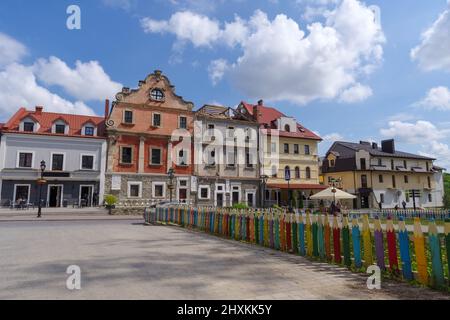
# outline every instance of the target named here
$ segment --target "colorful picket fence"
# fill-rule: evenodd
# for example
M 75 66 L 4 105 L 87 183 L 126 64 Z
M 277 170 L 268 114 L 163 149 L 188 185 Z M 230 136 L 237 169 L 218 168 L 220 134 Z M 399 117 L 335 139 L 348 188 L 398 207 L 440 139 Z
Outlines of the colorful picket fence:
M 153 224 L 173 224 L 186 228 L 192 228 L 212 234 L 240 241 L 244 241 L 278 250 L 346 266 L 364 272 L 368 266 L 375 264 L 383 271 L 410 281 L 415 280 L 424 285 L 449 290 L 450 252 L 450 219 L 445 222 L 444 233 L 439 233 L 435 222 L 431 220 L 428 225 L 428 233 L 425 234 L 419 218 L 415 218 L 413 231 L 409 233 L 402 217 L 396 228 L 392 220 L 388 219 L 384 226 L 378 217 L 370 222 L 367 214 L 361 218 L 353 216 L 350 222 L 346 216 L 341 219 L 334 216 L 307 213 L 301 214 L 292 214 L 271 209 L 264 210 L 178 207 L 147 209 L 144 215 L 146 222 Z
M 368 210 L 367 212 L 363 210 L 359 211 L 355 210 L 341 210 L 346 214 L 351 215 L 349 216 L 356 215 L 360 216 L 363 215 L 368 214 L 370 218 L 375 219 L 373 218 L 379 217 L 383 219 L 392 218 L 396 220 L 401 218 L 406 219 L 411 219 L 418 218 L 424 220 L 428 220 L 433 219 L 437 221 L 444 221 L 450 219 L 450 210 L 446 209 L 427 209 L 423 210 L 403 209 L 384 209 L 380 210 Z

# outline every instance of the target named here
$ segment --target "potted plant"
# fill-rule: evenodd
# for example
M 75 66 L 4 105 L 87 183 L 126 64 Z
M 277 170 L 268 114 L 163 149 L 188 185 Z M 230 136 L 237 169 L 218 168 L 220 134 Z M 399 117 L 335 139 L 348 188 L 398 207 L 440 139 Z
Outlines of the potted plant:
M 104 200 L 105 204 L 105 206 L 108 210 L 109 215 L 112 215 L 112 209 L 114 209 L 116 204 L 118 200 L 116 196 L 112 195 L 106 195 Z

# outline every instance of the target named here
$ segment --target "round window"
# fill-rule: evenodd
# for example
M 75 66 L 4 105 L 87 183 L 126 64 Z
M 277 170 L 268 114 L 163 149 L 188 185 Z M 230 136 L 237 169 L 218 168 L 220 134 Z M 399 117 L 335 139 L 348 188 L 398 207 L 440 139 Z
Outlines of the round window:
M 152 100 L 159 101 L 165 100 L 164 99 L 164 93 L 159 89 L 155 89 L 153 90 L 152 90 L 150 95 Z

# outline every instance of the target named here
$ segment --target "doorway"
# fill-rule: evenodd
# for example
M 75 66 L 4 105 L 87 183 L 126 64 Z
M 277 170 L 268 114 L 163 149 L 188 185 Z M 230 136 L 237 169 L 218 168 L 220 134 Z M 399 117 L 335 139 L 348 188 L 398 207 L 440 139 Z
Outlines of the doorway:
M 217 193 L 216 195 L 217 207 L 223 207 L 224 203 L 223 193 Z
M 93 186 L 91 185 L 81 185 L 80 188 L 79 205 L 82 207 L 91 207 L 93 204 Z
M 48 188 L 48 197 L 47 199 L 49 208 L 50 207 L 62 207 L 62 205 L 63 185 L 49 185 Z
M 361 209 L 368 209 L 369 207 L 369 197 L 367 196 L 361 196 Z

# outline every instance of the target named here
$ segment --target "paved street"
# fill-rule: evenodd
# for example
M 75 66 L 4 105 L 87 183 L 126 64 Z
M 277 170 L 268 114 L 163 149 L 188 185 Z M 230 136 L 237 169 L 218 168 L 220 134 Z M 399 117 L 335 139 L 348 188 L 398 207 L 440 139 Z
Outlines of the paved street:
M 449 296 L 400 283 L 384 282 L 382 290 L 372 292 L 365 287 L 366 276 L 352 274 L 344 269 L 330 265 L 310 262 L 303 258 L 216 237 L 172 227 L 143 226 L 139 220 L 106 220 L 102 221 L 52 221 L 30 222 L 0 222 L 0 299 L 317 299 L 382 299 L 417 298 L 424 299 L 441 298 L 448 300 Z M 66 290 L 66 268 L 70 265 L 79 265 L 82 273 L 82 289 L 78 291 Z

